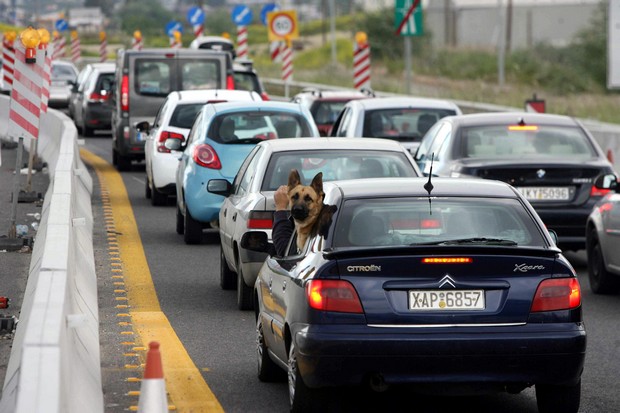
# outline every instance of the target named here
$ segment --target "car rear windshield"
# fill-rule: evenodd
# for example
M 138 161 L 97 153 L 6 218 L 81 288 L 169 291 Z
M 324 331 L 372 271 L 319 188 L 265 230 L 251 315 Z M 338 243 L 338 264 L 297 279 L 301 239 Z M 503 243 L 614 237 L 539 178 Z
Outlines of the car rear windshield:
M 138 94 L 149 96 L 158 96 L 162 97 L 167 96 L 170 92 L 179 88 L 183 90 L 223 88 L 220 61 L 217 59 L 176 59 L 165 60 L 157 59 L 136 59 L 135 66 L 135 89 Z M 176 76 L 181 76 L 181 81 L 179 82 Z
M 346 201 L 335 224 L 333 247 L 401 246 L 406 245 L 474 245 L 497 246 L 529 246 L 544 247 L 546 243 L 538 227 L 522 204 L 516 199 L 465 197 L 454 198 L 442 197 L 432 198 L 429 205 L 429 197 L 408 198 L 355 199 Z
M 66 65 L 52 65 L 51 70 L 51 80 L 74 81 L 77 79 L 77 74 L 70 66 Z
M 344 107 L 348 100 L 341 101 L 317 101 L 311 106 L 310 110 L 317 124 L 333 124 Z
M 234 74 L 235 89 L 239 90 L 254 91 L 258 93 L 262 93 L 262 89 L 258 79 L 256 75 L 252 72 L 240 71 L 235 71 Z
M 563 159 L 567 158 L 576 159 L 586 159 L 595 157 L 596 153 L 588 138 L 582 129 L 574 127 L 539 125 L 492 125 L 490 126 L 474 126 L 461 129 L 460 138 L 461 157 L 474 158 L 498 157 L 509 158 L 538 157 Z
M 189 129 L 191 128 L 198 113 L 203 106 L 204 106 L 205 102 L 197 103 L 177 105 L 173 113 L 169 122 L 170 126 Z
M 261 190 L 266 191 L 276 190 L 280 185 L 287 185 L 290 169 L 297 169 L 300 174 L 302 184 L 309 185 L 316 174 L 322 172 L 324 181 L 350 179 L 388 177 L 417 177 L 416 171 L 411 163 L 403 153 L 386 151 L 367 151 L 343 149 L 341 150 L 313 150 L 276 153 L 270 159 L 263 182 Z
M 303 116 L 291 112 L 267 110 L 258 110 L 254 111 L 247 111 L 222 115 L 214 119 L 207 133 L 209 138 L 219 143 L 229 144 L 248 143 L 256 143 L 263 140 L 279 138 L 307 137 L 312 136 L 311 126 Z
M 367 111 L 364 118 L 363 137 L 396 138 L 412 138 L 421 139 L 431 126 L 443 117 L 457 114 L 454 110 L 440 109 L 406 108 L 398 108 L 394 109 L 380 109 Z

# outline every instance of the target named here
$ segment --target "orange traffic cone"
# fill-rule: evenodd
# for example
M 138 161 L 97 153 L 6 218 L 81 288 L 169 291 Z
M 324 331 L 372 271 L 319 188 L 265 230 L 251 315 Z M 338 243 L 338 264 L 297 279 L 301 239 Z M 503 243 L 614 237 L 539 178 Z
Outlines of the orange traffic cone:
M 138 411 L 140 413 L 168 413 L 168 405 L 160 351 L 158 342 L 153 341 L 149 343 L 144 374 L 141 384 Z

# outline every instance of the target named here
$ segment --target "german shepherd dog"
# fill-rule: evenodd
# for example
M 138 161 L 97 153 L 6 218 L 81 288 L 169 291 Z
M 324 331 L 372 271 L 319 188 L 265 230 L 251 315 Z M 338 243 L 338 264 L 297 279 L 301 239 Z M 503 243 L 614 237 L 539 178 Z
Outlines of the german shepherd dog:
M 337 208 L 335 205 L 327 205 L 323 203 L 324 197 L 322 177 L 322 172 L 319 172 L 313 179 L 309 186 L 302 185 L 299 173 L 296 169 L 292 169 L 289 175 L 288 184 L 288 195 L 290 211 L 294 221 L 297 234 L 297 246 L 299 250 L 302 250 L 307 240 L 317 234 L 325 236 L 331 224 L 331 219 Z

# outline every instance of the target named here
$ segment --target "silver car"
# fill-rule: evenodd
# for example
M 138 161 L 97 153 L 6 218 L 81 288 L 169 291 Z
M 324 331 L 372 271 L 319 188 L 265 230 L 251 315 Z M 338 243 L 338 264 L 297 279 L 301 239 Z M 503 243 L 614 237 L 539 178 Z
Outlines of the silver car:
M 77 68 L 72 62 L 59 60 L 53 60 L 51 67 L 51 75 L 50 94 L 48 104 L 49 107 L 63 109 L 68 108 L 73 86 L 76 83 L 79 72 Z
M 607 294 L 620 292 L 620 256 L 619 252 L 620 240 L 620 186 L 615 175 L 608 175 L 603 178 L 603 186 L 608 187 L 610 192 L 595 205 L 587 220 L 586 233 L 586 246 L 590 287 L 595 294 Z
M 209 191 L 225 197 L 219 213 L 219 230 L 221 243 L 220 284 L 223 289 L 237 289 L 237 303 L 240 310 L 253 309 L 252 290 L 259 270 L 267 255 L 241 248 L 240 241 L 246 231 L 264 230 L 270 238 L 275 206 L 273 196 L 279 185 L 287 185 L 290 169 L 298 169 L 304 185 L 308 185 L 318 172 L 323 172 L 323 181 L 380 177 L 409 177 L 422 176 L 409 152 L 399 143 L 385 139 L 359 138 L 346 139 L 322 138 L 318 139 L 293 138 L 262 141 L 246 157 L 232 184 L 224 179 L 211 179 L 206 187 Z

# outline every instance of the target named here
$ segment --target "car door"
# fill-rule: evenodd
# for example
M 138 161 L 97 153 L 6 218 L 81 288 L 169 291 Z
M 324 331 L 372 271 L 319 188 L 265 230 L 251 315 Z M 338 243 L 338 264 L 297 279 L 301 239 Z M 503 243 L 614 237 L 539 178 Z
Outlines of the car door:
M 191 155 L 194 146 L 201 138 L 205 129 L 203 124 L 204 122 L 204 109 L 198 114 L 190 131 L 184 148 L 179 157 L 179 164 L 176 173 L 176 181 L 177 205 L 181 211 L 184 211 L 185 207 L 184 191 L 187 171 L 189 162 L 192 162 Z
M 152 182 L 153 176 L 153 164 L 154 152 L 156 151 L 158 135 L 159 130 L 166 115 L 169 111 L 171 103 L 169 98 L 167 98 L 159 109 L 152 124 L 149 132 L 145 140 L 145 154 L 146 172 Z M 135 132 L 139 134 L 144 132 Z

